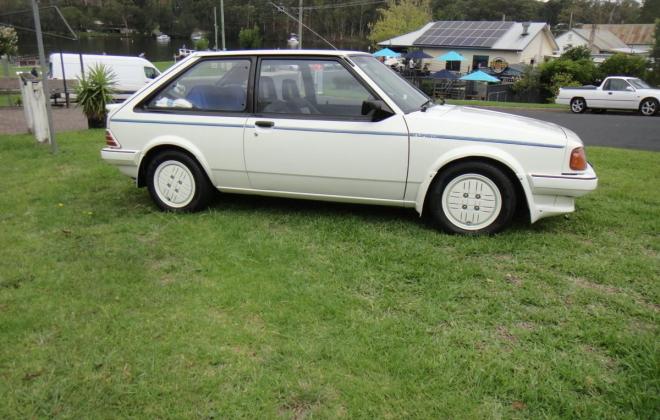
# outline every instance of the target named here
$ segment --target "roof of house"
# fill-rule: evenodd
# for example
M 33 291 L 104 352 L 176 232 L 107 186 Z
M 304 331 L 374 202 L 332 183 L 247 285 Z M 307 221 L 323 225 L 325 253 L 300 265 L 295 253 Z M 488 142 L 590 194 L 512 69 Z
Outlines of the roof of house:
M 612 33 L 627 45 L 653 45 L 655 42 L 654 34 L 655 30 L 655 24 L 602 24 L 597 26 L 598 28 L 609 31 Z M 583 25 L 583 29 L 590 31 L 592 25 Z
M 602 51 L 612 51 L 612 52 L 624 50 L 628 48 L 628 46 L 611 32 L 607 30 L 598 27 L 595 32 L 594 36 L 593 45 L 598 49 Z M 570 31 L 561 35 L 562 37 L 568 33 L 572 32 L 587 41 L 589 41 L 591 34 L 591 28 L 587 29 L 583 28 L 574 28 Z
M 522 51 L 541 31 L 545 31 L 554 44 L 554 39 L 545 22 L 528 22 L 527 35 L 523 35 L 524 27 L 523 22 L 499 21 L 436 21 L 427 24 L 417 30 L 379 43 L 380 46 L 407 47 L 429 47 L 459 49 L 484 49 Z

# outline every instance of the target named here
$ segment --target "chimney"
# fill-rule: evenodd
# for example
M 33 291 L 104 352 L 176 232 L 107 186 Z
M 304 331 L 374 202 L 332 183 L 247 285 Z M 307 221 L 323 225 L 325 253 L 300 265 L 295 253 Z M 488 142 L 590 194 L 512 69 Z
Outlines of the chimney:
M 529 28 L 531 23 L 529 22 L 524 22 L 522 23 L 523 31 L 521 35 L 522 36 L 527 36 L 529 33 Z

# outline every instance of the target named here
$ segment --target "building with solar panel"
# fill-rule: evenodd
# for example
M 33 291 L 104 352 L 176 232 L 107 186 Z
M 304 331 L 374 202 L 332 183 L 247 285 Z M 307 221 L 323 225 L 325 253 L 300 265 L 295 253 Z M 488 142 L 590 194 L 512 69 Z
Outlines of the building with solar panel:
M 482 68 L 505 68 L 509 64 L 522 64 L 533 65 L 541 63 L 550 57 L 559 49 L 547 23 L 537 22 L 483 21 L 438 21 L 428 23 L 419 30 L 380 42 L 380 46 L 401 51 L 415 49 L 420 49 L 432 57 L 438 57 L 453 51 L 463 56 L 463 61 L 451 61 L 429 60 L 431 72 L 446 69 L 466 73 Z

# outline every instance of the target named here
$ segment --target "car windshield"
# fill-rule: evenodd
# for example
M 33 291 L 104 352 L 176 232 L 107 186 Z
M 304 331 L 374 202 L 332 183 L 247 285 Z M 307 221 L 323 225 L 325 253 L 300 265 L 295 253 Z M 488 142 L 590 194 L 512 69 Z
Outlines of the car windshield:
M 637 78 L 632 78 L 634 79 L 628 79 L 628 82 L 632 84 L 635 88 L 642 89 L 649 89 L 650 87 L 647 83 L 642 80 Z
M 373 57 L 365 55 L 350 56 L 358 67 L 366 73 L 380 88 L 384 90 L 393 101 L 406 113 L 418 110 L 431 99 L 409 83 L 388 67 Z

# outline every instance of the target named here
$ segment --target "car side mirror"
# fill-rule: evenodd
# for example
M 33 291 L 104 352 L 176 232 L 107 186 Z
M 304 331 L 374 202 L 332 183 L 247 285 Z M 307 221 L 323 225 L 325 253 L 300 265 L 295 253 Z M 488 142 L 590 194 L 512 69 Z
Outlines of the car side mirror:
M 362 104 L 361 114 L 367 116 L 371 116 L 371 120 L 375 122 L 381 121 L 395 114 L 382 100 L 365 100 Z

